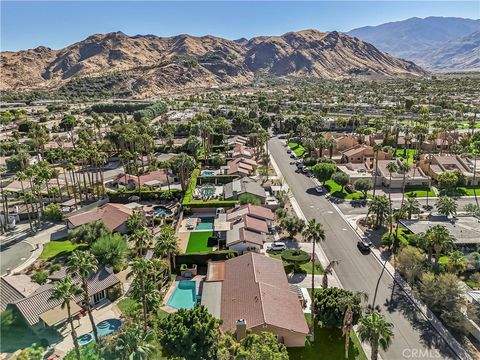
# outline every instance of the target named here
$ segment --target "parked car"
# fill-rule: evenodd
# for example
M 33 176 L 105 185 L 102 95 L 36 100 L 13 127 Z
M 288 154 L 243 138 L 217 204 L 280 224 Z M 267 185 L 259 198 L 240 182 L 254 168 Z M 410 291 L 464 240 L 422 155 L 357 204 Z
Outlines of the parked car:
M 422 208 L 427 211 L 431 211 L 433 208 L 433 206 L 429 205 L 423 205 Z
M 274 241 L 267 249 L 267 251 L 272 252 L 277 252 L 286 250 L 287 248 L 286 244 L 284 242 Z
M 322 194 L 324 191 L 324 187 L 322 186 L 317 186 L 316 188 L 315 186 L 315 191 L 318 193 Z
M 289 154 L 293 151 L 291 149 L 287 149 L 287 153 Z
M 357 247 L 358 247 L 360 251 L 365 252 L 369 252 L 371 251 L 371 247 L 373 246 L 372 242 L 366 239 L 363 239 L 357 242 Z
M 296 157 L 294 153 L 291 153 L 290 158 L 295 159 Z

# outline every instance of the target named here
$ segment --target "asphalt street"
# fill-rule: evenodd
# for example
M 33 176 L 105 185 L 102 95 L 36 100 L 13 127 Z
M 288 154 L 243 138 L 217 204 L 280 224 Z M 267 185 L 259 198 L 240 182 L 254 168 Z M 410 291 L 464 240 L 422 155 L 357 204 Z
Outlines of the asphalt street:
M 366 293 L 369 297 L 369 304 L 373 300 L 376 287 L 378 287 L 375 305 L 379 305 L 382 312 L 394 326 L 394 340 L 387 353 L 381 352 L 383 360 L 410 359 L 418 358 L 427 359 L 455 359 L 450 349 L 444 341 L 408 299 L 401 289 L 386 272 L 382 273 L 382 266 L 372 254 L 364 255 L 356 247 L 358 236 L 337 211 L 329 201 L 315 192 L 313 180 L 302 174 L 294 173 L 295 166 L 290 164 L 291 160 L 288 155 L 283 141 L 274 136 L 269 143 L 269 148 L 275 160 L 304 214 L 307 219 L 315 218 L 325 227 L 326 239 L 321 245 L 330 261 L 335 259 L 340 261 L 335 270 L 338 277 L 345 288 Z

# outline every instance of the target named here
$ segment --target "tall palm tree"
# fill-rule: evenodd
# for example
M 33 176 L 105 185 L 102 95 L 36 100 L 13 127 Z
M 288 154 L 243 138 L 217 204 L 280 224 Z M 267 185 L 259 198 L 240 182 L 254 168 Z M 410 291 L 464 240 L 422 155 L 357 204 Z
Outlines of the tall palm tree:
M 76 354 L 77 360 L 81 360 L 80 351 L 77 335 L 73 322 L 73 318 L 71 312 L 71 302 L 78 296 L 82 293 L 82 291 L 79 285 L 75 284 L 69 276 L 68 276 L 61 280 L 56 282 L 53 289 L 52 296 L 53 299 L 60 300 L 62 309 L 66 307 L 67 311 L 67 317 L 71 328 L 71 332 Z
M 407 163 L 409 162 L 403 160 L 402 162 L 401 160 L 398 166 L 399 170 L 403 173 L 402 180 L 402 196 L 400 209 L 404 207 L 405 193 L 405 191 L 406 177 L 411 168 L 411 165 Z M 396 227 L 395 234 L 399 231 L 398 230 L 400 222 L 400 217 L 397 217 Z
M 361 296 L 366 301 L 368 297 L 366 293 L 360 292 L 356 292 L 351 295 L 341 299 L 342 303 L 344 304 L 345 310 L 342 326 L 342 333 L 345 338 L 344 340 L 345 342 L 344 346 L 345 352 L 345 359 L 348 359 L 349 348 L 350 338 L 350 334 L 353 328 L 355 319 L 354 320 L 354 316 L 353 307 L 359 305 L 361 300 Z
M 116 338 L 115 350 L 120 358 L 120 359 L 131 360 L 148 360 L 153 350 L 151 343 L 153 339 L 153 331 L 142 329 L 141 325 L 133 323 L 123 328 Z
M 460 251 L 456 250 L 456 251 L 451 252 L 448 259 L 447 268 L 449 272 L 457 274 L 462 272 L 466 270 L 467 266 L 467 262 L 465 258 L 463 253 Z
M 167 257 L 169 261 L 168 260 L 169 268 L 168 266 L 169 273 L 169 277 L 171 274 L 171 267 L 172 257 L 174 260 L 174 256 L 178 251 L 178 245 L 177 240 L 175 236 L 175 229 L 171 226 L 164 226 L 161 231 L 157 240 L 155 251 L 157 254 L 163 257 Z
M 373 189 L 373 197 L 375 197 L 376 191 L 377 179 L 379 171 L 378 170 L 378 154 L 381 149 L 382 149 L 382 145 L 380 144 L 374 144 L 373 146 L 375 162 L 374 180 Z
M 148 326 L 147 313 L 146 283 L 146 279 L 151 271 L 151 263 L 147 260 L 143 258 L 135 258 L 131 263 L 131 271 L 128 273 L 127 278 L 134 276 L 138 277 L 139 282 L 140 286 L 140 294 L 142 302 L 143 311 L 144 331 L 147 331 Z
M 439 262 L 442 252 L 448 251 L 454 248 L 454 239 L 451 235 L 446 227 L 442 225 L 437 225 L 427 230 L 426 236 L 433 249 L 435 253 L 435 265 L 438 270 Z
M 312 279 L 311 288 L 312 296 L 315 296 L 315 247 L 316 243 L 325 240 L 325 232 L 323 226 L 314 219 L 310 219 L 308 222 L 306 227 L 302 234 L 306 240 L 312 243 L 312 253 L 311 257 L 312 267 L 311 275 Z M 312 335 L 314 335 L 315 321 L 315 301 L 312 301 L 311 306 L 312 321 L 311 330 Z
M 389 231 L 390 235 L 392 233 L 393 223 L 393 218 L 391 215 L 393 212 L 392 207 L 391 194 L 391 190 L 392 174 L 398 171 L 398 167 L 395 162 L 391 162 L 387 164 L 386 168 L 389 173 L 389 198 L 390 209 L 389 224 L 390 226 Z
M 375 196 L 369 204 L 369 213 L 372 212 L 375 216 L 375 228 L 382 226 L 386 217 L 387 217 L 390 212 L 390 206 L 387 196 L 383 195 L 381 196 Z
M 327 287 L 328 289 L 328 275 L 332 274 L 334 266 L 338 265 L 339 261 L 337 260 L 331 260 L 325 269 L 324 272 L 322 279 L 322 288 L 326 289 Z
M 392 330 L 393 328 L 393 324 L 389 323 L 381 314 L 374 310 L 373 311 L 360 319 L 360 323 L 358 329 L 358 334 L 361 341 L 364 341 L 369 343 L 371 347 L 371 360 L 377 360 L 378 356 L 379 348 L 385 351 L 388 349 L 392 342 L 394 335 Z
M 18 171 L 15 176 L 16 178 L 20 183 L 25 206 L 29 223 L 29 226 L 32 233 L 34 232 L 34 229 L 32 223 L 30 209 L 29 205 L 28 198 L 25 191 L 23 182 L 27 180 L 27 177 L 23 171 Z
M 99 342 L 98 333 L 95 324 L 91 310 L 90 297 L 88 287 L 88 278 L 93 274 L 97 272 L 98 268 L 98 262 L 94 255 L 87 251 L 82 251 L 76 250 L 69 256 L 68 262 L 67 273 L 71 274 L 71 275 L 80 277 L 82 284 L 82 288 L 84 297 L 84 301 L 92 328 L 95 340 L 98 345 Z
M 458 206 L 456 202 L 453 198 L 446 196 L 440 196 L 437 201 L 435 205 L 439 213 L 445 215 L 445 216 L 456 215 L 457 209 Z
M 421 212 L 420 209 L 420 205 L 418 201 L 415 197 L 408 197 L 404 205 L 404 209 L 401 209 L 407 213 L 407 218 L 410 219 L 412 218 L 412 214 L 417 214 Z

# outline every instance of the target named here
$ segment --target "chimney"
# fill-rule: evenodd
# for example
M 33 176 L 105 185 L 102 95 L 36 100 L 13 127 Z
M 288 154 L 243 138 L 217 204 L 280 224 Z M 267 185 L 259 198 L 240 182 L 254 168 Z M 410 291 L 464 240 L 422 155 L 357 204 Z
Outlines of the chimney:
M 237 341 L 241 341 L 246 335 L 247 326 L 246 324 L 246 320 L 242 319 L 240 319 L 236 321 L 236 337 Z

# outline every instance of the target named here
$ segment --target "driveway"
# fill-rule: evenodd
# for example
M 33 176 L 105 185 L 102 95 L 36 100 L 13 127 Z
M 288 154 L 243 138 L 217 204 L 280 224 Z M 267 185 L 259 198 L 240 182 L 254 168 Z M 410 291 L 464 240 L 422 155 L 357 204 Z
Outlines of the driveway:
M 283 142 L 275 137 L 270 140 L 269 147 L 274 158 L 297 201 L 302 211 L 307 219 L 315 218 L 323 225 L 326 235 L 326 239 L 321 245 L 327 256 L 331 260 L 335 259 L 340 261 L 335 270 L 338 277 L 345 288 L 355 291 L 362 291 L 369 295 L 371 302 L 377 289 L 376 303 L 381 307 L 381 311 L 394 326 L 394 341 L 387 352 L 381 352 L 383 359 L 395 360 L 404 358 L 413 351 L 422 354 L 422 359 L 451 359 L 455 358 L 450 349 L 444 341 L 409 300 L 392 278 L 386 274 L 382 273 L 382 265 L 371 255 L 364 255 L 357 250 L 356 243 L 359 238 L 330 202 L 315 192 L 313 180 L 301 174 L 296 174 L 294 165 L 290 165 L 290 160 Z

